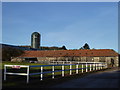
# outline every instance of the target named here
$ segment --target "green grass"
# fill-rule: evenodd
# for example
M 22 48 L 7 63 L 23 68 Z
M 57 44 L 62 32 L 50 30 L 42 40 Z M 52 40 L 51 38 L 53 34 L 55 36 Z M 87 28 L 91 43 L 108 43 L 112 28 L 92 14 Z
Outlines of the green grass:
M 30 81 L 31 83 L 27 85 L 26 84 L 26 75 L 25 77 L 23 76 L 15 76 L 11 75 L 7 76 L 7 81 L 3 81 L 3 87 L 20 87 L 20 83 L 22 85 L 24 85 L 24 87 L 33 87 L 37 85 L 45 87 L 46 85 L 50 86 L 48 85 L 59 83 L 57 82 L 62 82 L 62 81 L 71 79 L 77 77 L 82 76 L 80 75 L 84 75 L 81 70 L 79 70 L 79 74 L 75 76 L 74 77 L 73 75 L 75 75 L 76 71 L 77 70 L 73 70 L 72 73 L 72 75 L 73 76 L 68 75 L 70 74 L 70 71 L 65 71 L 65 77 L 63 78 L 61 74 L 62 74 L 61 70 L 60 72 L 55 72 L 55 78 L 53 81 L 52 77 L 52 73 L 44 74 L 43 77 L 43 81 L 40 82 L 40 75 L 36 75 L 30 76 Z M 4 70 L 4 68 L 3 68 L 5 64 L 12 65 L 44 65 L 46 64 L 35 63 L 19 62 L 13 62 L 3 61 L 2 64 L 2 70 Z M 30 68 L 30 71 L 31 73 L 40 72 L 40 67 L 35 67 L 37 68 L 33 67 L 35 68 Z M 18 71 L 22 72 L 26 72 L 26 69 L 25 68 L 21 69 L 23 68 L 14 70 L 13 68 L 12 73 L 13 71 L 20 72 Z M 48 67 L 44 67 L 44 71 L 48 71 L 47 70 L 51 71 L 52 69 L 52 67 L 50 66 Z M 55 66 L 55 70 L 60 70 L 62 69 L 61 66 Z M 74 65 L 72 65 L 72 69 L 74 69 L 77 67 Z M 66 66 L 63 68 L 68 69 L 69 69 L 70 66 Z M 79 65 L 79 68 L 81 68 L 81 65 Z M 33 83 L 34 83 L 34 85 L 30 84 Z M 9 70 L 11 69 L 10 67 Z M 60 79 L 62 78 L 63 80 Z M 84 71 L 85 73 L 85 70 Z M 59 81 L 56 81 L 57 80 Z
M 47 65 L 45 64 L 35 63 L 21 62 L 13 62 L 7 61 L 3 61 L 2 64 L 2 69 L 4 69 L 4 65 L 6 64 L 11 65 Z M 9 67 L 6 69 L 10 72 L 15 72 L 26 73 L 27 71 L 27 69 L 25 68 L 17 69 L 13 69 L 10 67 Z M 30 69 L 30 73 L 35 73 L 40 72 L 40 67 L 31 67 Z M 52 66 L 46 66 L 48 67 L 43 67 L 43 71 L 45 72 L 46 71 L 52 71 Z M 60 70 L 63 68 L 60 66 L 55 66 L 55 68 L 54 66 L 55 70 Z M 60 72 L 55 72 L 54 75 L 61 75 L 62 74 L 61 70 Z M 51 75 L 52 75 L 52 73 L 48 73 L 43 75 L 46 77 L 47 77 Z M 65 70 L 70 68 L 69 64 L 68 66 L 64 66 L 64 68 Z M 65 75 L 70 73 L 70 71 L 65 71 L 65 73 L 64 71 Z M 72 65 L 72 69 L 75 69 L 76 67 L 76 65 Z M 33 77 L 38 77 L 41 75 L 33 75 L 35 76 L 30 76 Z M 75 73 L 76 71 L 77 70 L 72 70 L 72 73 Z M 79 68 L 81 68 L 81 65 L 79 65 Z M 78 71 L 81 72 L 81 70 Z M 84 65 L 84 67 L 85 67 L 85 66 Z
M 13 64 L 20 65 L 47 65 L 45 64 L 38 63 L 34 63 L 22 62 L 16 62 L 6 61 L 2 61 L 2 66 L 5 64 L 15 65 Z
M 47 64 L 35 63 L 21 62 L 16 62 L 6 61 L 2 61 L 2 65 L 1 63 L 2 67 L 0 69 L 4 69 L 4 65 L 6 64 L 7 65 L 45 65 Z M 36 69 L 37 69 L 37 68 L 36 67 Z
M 47 65 L 45 64 L 35 63 L 21 62 L 13 62 L 7 61 L 3 61 L 2 63 L 2 67 L 3 69 L 5 64 L 12 65 Z M 9 72 L 15 72 L 26 73 L 27 71 L 27 69 L 26 68 L 16 69 L 18 70 L 13 69 L 10 67 L 8 68 L 7 68 Z M 31 67 L 30 69 L 30 73 L 36 73 L 41 71 L 40 68 L 42 67 Z M 46 71 L 52 71 L 52 66 L 46 66 L 48 67 L 43 67 L 43 71 L 45 72 Z M 62 67 L 60 66 L 55 66 L 54 68 L 56 69 L 54 70 L 62 70 Z M 61 75 L 62 73 L 61 71 L 59 72 L 55 72 L 55 75 Z M 64 68 L 65 70 L 70 68 L 69 64 L 68 66 L 64 66 Z M 48 74 L 44 74 L 44 76 L 48 76 L 53 74 L 51 73 L 46 73 Z M 72 65 L 72 69 L 76 69 L 76 65 Z M 71 71 L 66 71 L 63 73 L 67 74 L 71 73 L 69 72 Z M 77 70 L 72 70 L 72 73 L 75 73 L 76 71 Z M 83 66 L 79 65 L 79 69 L 80 68 Z M 35 75 L 36 77 L 41 75 Z M 78 71 L 81 73 L 81 70 Z M 33 75 L 32 77 L 34 77 Z M 84 67 L 85 67 L 85 66 L 84 65 Z M 84 69 L 84 71 L 85 71 L 85 70 Z
M 7 61 L 3 61 L 2 64 L 2 69 L 4 69 L 4 65 L 6 64 L 11 65 L 46 65 L 48 64 L 35 63 L 21 62 L 13 62 Z M 51 66 L 44 67 L 44 70 L 49 70 L 47 69 L 52 70 L 52 66 Z M 55 70 L 61 70 L 62 69 L 61 66 L 55 66 Z M 40 67 L 32 67 L 29 69 L 34 70 L 40 69 Z M 72 65 L 72 69 L 75 69 L 77 67 L 74 65 Z M 64 66 L 65 69 L 69 69 L 70 66 Z M 81 68 L 81 65 L 79 65 L 79 68 Z M 85 66 L 84 65 L 84 67 L 85 67 Z

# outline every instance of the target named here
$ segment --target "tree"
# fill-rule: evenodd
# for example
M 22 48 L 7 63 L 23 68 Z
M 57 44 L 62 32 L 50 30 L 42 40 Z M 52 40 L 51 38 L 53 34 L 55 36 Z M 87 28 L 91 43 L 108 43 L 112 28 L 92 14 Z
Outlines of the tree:
M 83 47 L 85 49 L 90 49 L 89 45 L 86 43 L 85 44 Z
M 10 47 L 5 47 L 3 48 L 2 49 L 2 60 L 5 61 L 10 61 L 11 59 L 11 57 L 16 57 L 21 55 L 25 52 L 22 50 Z
M 65 46 L 62 46 L 63 51 L 64 50 L 67 50 Z
M 90 49 L 89 45 L 86 43 L 85 44 L 85 45 L 79 49 Z
M 83 49 L 83 47 L 79 48 L 82 49 Z

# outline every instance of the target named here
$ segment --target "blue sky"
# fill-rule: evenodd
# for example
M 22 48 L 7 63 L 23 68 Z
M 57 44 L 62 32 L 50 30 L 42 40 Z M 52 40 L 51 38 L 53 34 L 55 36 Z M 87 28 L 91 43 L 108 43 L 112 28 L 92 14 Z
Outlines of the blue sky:
M 60 47 L 64 45 L 65 45 L 67 49 L 78 49 L 84 45 L 85 43 L 89 43 L 90 48 L 101 49 L 113 49 L 118 52 L 118 9 L 117 2 L 75 2 L 77 3 L 71 2 L 35 2 L 37 3 L 31 2 L 18 2 L 14 3 L 14 2 L 9 3 L 5 2 L 1 5 L 3 5 L 2 10 L 2 21 L 3 19 L 2 28 L 2 43 L 10 44 L 15 45 L 30 45 L 31 43 L 31 33 L 36 31 L 40 33 L 41 35 L 41 46 L 56 46 Z

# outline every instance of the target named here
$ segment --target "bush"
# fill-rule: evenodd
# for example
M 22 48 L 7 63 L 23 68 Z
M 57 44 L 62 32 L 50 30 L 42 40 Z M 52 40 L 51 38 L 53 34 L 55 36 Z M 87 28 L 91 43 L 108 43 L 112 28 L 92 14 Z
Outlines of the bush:
M 2 60 L 5 61 L 10 61 L 11 59 L 11 57 L 16 57 L 21 55 L 25 52 L 22 50 L 10 47 L 5 47 L 3 48 L 2 49 Z

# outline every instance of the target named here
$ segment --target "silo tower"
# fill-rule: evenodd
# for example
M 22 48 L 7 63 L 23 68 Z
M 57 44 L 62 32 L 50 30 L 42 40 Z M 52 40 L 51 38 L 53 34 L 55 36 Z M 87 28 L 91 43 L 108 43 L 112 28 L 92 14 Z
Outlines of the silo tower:
M 36 49 L 40 48 L 40 37 L 41 35 L 37 32 L 33 32 L 31 36 L 31 47 Z

